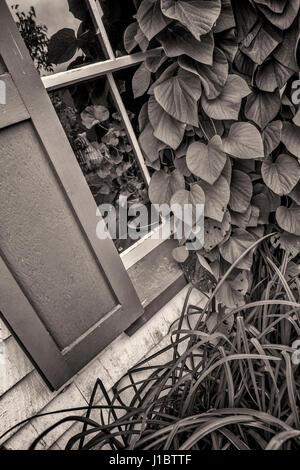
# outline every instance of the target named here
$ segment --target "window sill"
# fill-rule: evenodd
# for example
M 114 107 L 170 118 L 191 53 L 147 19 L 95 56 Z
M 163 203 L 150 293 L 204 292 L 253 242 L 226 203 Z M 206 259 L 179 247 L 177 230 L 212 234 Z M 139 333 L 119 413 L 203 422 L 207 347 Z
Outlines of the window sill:
M 127 329 L 126 333 L 131 336 L 180 291 L 187 283 L 184 274 L 178 265 L 174 260 L 172 256 L 172 250 L 178 246 L 178 242 L 171 239 L 165 241 L 158 246 L 130 268 L 127 272 L 135 288 L 144 308 L 144 314 Z

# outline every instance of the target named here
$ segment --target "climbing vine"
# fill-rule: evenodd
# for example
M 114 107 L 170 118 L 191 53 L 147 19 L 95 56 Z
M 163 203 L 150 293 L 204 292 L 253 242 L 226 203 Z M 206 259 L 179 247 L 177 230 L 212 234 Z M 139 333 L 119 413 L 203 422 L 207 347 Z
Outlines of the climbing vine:
M 217 280 L 234 261 L 261 236 L 274 229 L 279 234 L 272 238 L 273 246 L 283 248 L 292 258 L 298 255 L 300 248 L 300 122 L 296 101 L 292 99 L 295 82 L 299 77 L 299 16 L 300 0 L 210 0 L 136 0 L 137 11 L 134 22 L 127 27 L 124 36 L 124 44 L 127 52 L 153 50 L 135 73 L 132 83 L 135 98 L 147 94 L 147 101 L 141 109 L 139 118 L 140 134 L 139 140 L 148 166 L 153 169 L 149 190 L 150 200 L 154 203 L 205 204 L 204 247 L 198 253 L 199 262 L 209 266 Z M 222 300 L 228 308 L 242 304 L 250 283 L 254 252 L 250 252 L 239 265 L 233 276 L 223 287 Z M 174 258 L 182 264 L 189 258 L 186 247 L 182 246 L 174 251 Z

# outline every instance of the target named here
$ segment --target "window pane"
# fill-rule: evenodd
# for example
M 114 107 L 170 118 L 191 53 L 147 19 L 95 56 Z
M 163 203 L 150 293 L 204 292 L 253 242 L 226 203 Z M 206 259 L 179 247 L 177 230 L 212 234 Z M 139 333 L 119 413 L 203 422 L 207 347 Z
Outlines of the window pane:
M 95 32 L 88 8 L 84 0 L 6 0 L 11 9 L 15 21 L 39 73 L 43 76 L 63 71 L 94 62 L 105 59 Z
M 124 33 L 127 27 L 130 24 L 134 22 L 133 14 L 134 16 L 137 11 L 137 7 L 141 1 L 137 0 L 99 0 L 103 13 L 103 22 L 108 36 L 113 50 L 116 56 L 126 55 L 127 53 L 124 48 L 123 39 Z
M 128 209 L 134 204 L 148 204 L 148 192 L 131 145 L 124 128 L 121 118 L 116 109 L 112 100 L 108 83 L 104 76 L 96 80 L 75 85 L 50 93 L 50 97 L 91 191 L 98 207 L 101 204 L 111 204 L 116 210 L 118 218 L 120 196 L 127 197 Z M 121 253 L 137 240 L 121 239 L 117 233 L 116 246 Z M 129 118 L 134 119 L 133 115 L 129 112 Z

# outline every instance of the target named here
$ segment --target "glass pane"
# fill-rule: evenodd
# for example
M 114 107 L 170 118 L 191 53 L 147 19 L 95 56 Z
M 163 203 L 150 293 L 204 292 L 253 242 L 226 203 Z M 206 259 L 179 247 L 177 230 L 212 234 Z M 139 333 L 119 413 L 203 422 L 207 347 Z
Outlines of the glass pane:
M 12 11 L 13 16 L 37 69 L 42 76 L 63 71 L 101 60 L 105 59 L 95 32 L 88 8 L 84 0 L 6 0 Z
M 117 219 L 120 212 L 120 196 L 127 199 L 128 210 L 133 204 L 148 204 L 148 192 L 131 145 L 119 114 L 116 110 L 110 92 L 108 82 L 104 76 L 96 80 L 78 84 L 50 93 L 50 97 L 80 166 L 92 193 L 97 205 L 104 204 L 110 204 L 116 209 Z M 130 239 L 120 239 L 120 233 L 117 233 L 116 245 L 120 253 L 137 241 Z M 128 217 L 128 223 L 134 223 L 134 217 Z M 130 119 L 134 119 L 133 113 L 128 112 Z M 119 226 L 117 221 L 117 232 Z M 115 238 L 113 232 L 111 237 Z
M 133 14 L 135 16 L 140 0 L 99 0 L 103 13 L 103 17 L 102 19 L 108 36 L 113 50 L 116 56 L 126 55 L 127 53 L 124 48 L 123 39 L 124 33 L 128 25 L 134 22 Z

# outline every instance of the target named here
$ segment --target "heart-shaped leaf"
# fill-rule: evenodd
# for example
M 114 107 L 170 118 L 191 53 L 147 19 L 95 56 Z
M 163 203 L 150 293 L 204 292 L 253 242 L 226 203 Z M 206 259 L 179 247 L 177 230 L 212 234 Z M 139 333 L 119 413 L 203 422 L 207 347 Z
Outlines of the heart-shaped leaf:
M 98 123 L 105 121 L 109 118 L 109 112 L 107 108 L 101 105 L 93 105 L 85 108 L 85 109 L 81 114 L 81 119 L 83 124 L 87 129 L 91 129 L 92 127 Z
M 296 125 L 286 122 L 284 122 L 282 133 L 282 137 L 281 138 L 288 151 L 299 158 L 300 158 L 300 133 L 298 128 Z
M 236 25 L 235 19 L 232 7 L 231 2 L 227 0 L 221 0 L 221 12 L 219 16 L 213 29 L 214 33 L 219 33 L 224 31 L 230 29 L 234 28 Z
M 277 120 L 270 123 L 267 126 L 263 132 L 262 135 L 264 147 L 264 151 L 266 156 L 270 155 L 279 145 L 281 140 L 281 136 L 283 125 L 282 121 Z
M 181 122 L 195 126 L 198 126 L 198 106 L 197 101 L 199 100 L 201 93 L 201 83 L 199 78 L 195 74 L 181 69 L 177 75 L 166 80 L 154 88 L 154 93 L 156 100 L 166 112 Z
M 233 288 L 229 281 L 225 280 L 222 284 L 216 295 L 216 299 L 218 303 L 224 305 L 229 309 L 234 309 L 242 306 L 246 304 L 245 299 L 243 293 L 239 292 Z
M 200 142 L 195 142 L 190 145 L 187 152 L 187 166 L 192 173 L 212 185 L 219 177 L 225 165 L 227 158 L 222 149 L 222 141 L 220 136 L 216 135 L 209 141 L 208 146 Z
M 158 35 L 158 39 L 163 47 L 165 52 L 168 57 L 177 57 L 185 54 L 203 64 L 212 65 L 213 61 L 214 41 L 213 35 L 210 33 L 201 37 L 201 42 L 195 39 L 192 34 L 184 29 L 177 28 L 173 30 L 167 29 Z
M 243 53 L 247 55 L 252 61 L 260 66 L 278 45 L 282 41 L 282 36 L 275 28 L 270 25 L 266 24 L 260 24 L 258 23 L 256 32 L 252 30 L 249 34 L 244 40 L 243 44 L 240 49 Z M 254 29 L 257 27 L 255 25 Z
M 239 170 L 233 170 L 230 191 L 230 198 L 229 205 L 232 210 L 236 212 L 242 213 L 246 212 L 250 204 L 252 198 L 253 192 L 253 187 L 252 182 L 249 176 L 245 173 Z
M 204 227 L 204 249 L 208 252 L 212 250 L 222 242 L 228 233 L 231 227 L 230 220 L 230 216 L 228 211 L 226 211 L 222 222 L 217 221 L 209 218 L 205 218 Z
M 270 241 L 275 248 L 279 247 L 285 251 L 286 251 L 289 256 L 290 254 L 292 258 L 295 258 L 300 252 L 300 237 L 297 236 L 287 232 L 283 232 L 281 233 L 276 235 L 272 237 Z
M 151 125 L 152 124 L 148 123 L 140 135 L 139 140 L 142 149 L 150 161 L 151 162 L 152 162 L 156 161 L 159 157 L 159 151 L 162 150 L 165 146 L 165 144 L 157 139 L 154 135 L 154 130 Z
M 190 186 L 190 191 L 183 189 L 178 190 L 171 198 L 171 203 L 172 211 L 177 219 L 182 220 L 189 226 L 192 227 L 196 224 L 203 215 L 203 211 L 205 202 L 205 195 L 203 190 L 198 184 L 194 184 Z
M 223 244 L 219 247 L 221 255 L 228 263 L 232 264 L 249 248 L 255 243 L 256 239 L 255 237 L 244 229 L 237 228 L 233 230 L 233 231 L 229 239 Z M 238 263 L 237 267 L 240 269 L 250 270 L 252 265 L 253 252 L 251 251 Z
M 237 120 L 238 119 L 242 98 L 250 94 L 251 92 L 245 80 L 237 75 L 229 75 L 221 93 L 215 100 L 208 100 L 205 95 L 202 95 L 201 104 L 206 114 L 213 119 L 222 120 Z
M 154 96 L 151 96 L 148 103 L 148 113 L 150 122 L 154 130 L 154 136 L 158 139 L 166 144 L 175 150 L 177 149 L 182 141 L 184 134 L 186 126 L 184 123 L 180 122 L 168 114 L 156 101 Z
M 185 246 L 181 246 L 174 249 L 173 248 L 172 255 L 174 259 L 177 263 L 183 263 L 187 260 L 189 256 L 189 252 Z
M 292 28 L 288 29 L 284 34 L 283 40 L 274 52 L 272 57 L 286 68 L 294 72 L 298 72 L 299 68 L 296 58 L 296 54 L 297 42 L 299 39 L 299 30 L 300 24 L 296 21 Z
M 170 18 L 178 21 L 190 31 L 197 40 L 199 40 L 201 36 L 207 33 L 211 30 L 219 15 L 221 10 L 221 4 L 220 0 L 211 0 L 210 2 L 199 0 L 161 0 L 161 7 L 163 14 Z
M 256 127 L 249 123 L 238 122 L 233 124 L 230 129 L 229 134 L 227 138 L 223 139 L 223 145 L 224 151 L 234 157 L 245 159 L 260 158 L 264 157 L 264 151 L 262 138 L 260 132 L 256 128 Z
M 186 162 L 186 157 L 182 157 L 180 158 L 176 158 L 174 162 L 174 164 L 175 168 L 179 170 L 181 173 L 182 174 L 187 177 L 191 176 L 191 173 L 188 168 Z
M 255 0 L 255 3 L 266 6 L 267 7 L 275 13 L 277 13 L 279 14 L 283 12 L 285 7 L 288 0 Z
M 290 208 L 283 206 L 279 207 L 276 212 L 276 219 L 280 227 L 284 230 L 294 235 L 300 236 L 300 206 L 293 204 Z
M 79 45 L 77 38 L 76 38 L 74 30 L 69 28 L 63 28 L 53 35 L 50 39 L 48 46 L 48 60 L 50 63 L 58 65 L 67 62 L 71 60 L 75 54 Z
M 215 47 L 213 58 L 213 64 L 210 66 L 202 64 L 194 60 L 187 56 L 179 57 L 178 62 L 181 67 L 198 75 L 202 83 L 207 99 L 210 100 L 217 98 L 222 91 L 223 87 L 227 80 L 228 76 L 228 62 L 226 57 L 224 53 L 219 49 Z
M 146 92 L 149 87 L 151 79 L 151 73 L 146 67 L 144 63 L 142 63 L 136 71 L 133 76 L 132 83 L 132 87 L 134 98 L 136 98 L 141 96 Z
M 149 195 L 150 201 L 154 204 L 170 204 L 171 199 L 174 194 L 180 189 L 184 189 L 185 185 L 185 181 L 183 175 L 180 174 L 178 170 L 176 170 L 171 173 L 167 173 L 162 170 L 155 172 L 152 177 L 150 181 L 149 188 Z
M 140 5 L 136 15 L 137 20 L 140 27 L 142 31 L 149 41 L 161 31 L 166 27 L 170 20 L 163 15 L 161 9 L 160 4 L 160 0 L 143 0 Z
M 247 101 L 245 107 L 245 114 L 246 118 L 252 121 L 258 125 L 262 129 L 264 129 L 270 121 L 276 117 L 279 111 L 281 106 L 281 102 L 280 95 L 278 90 L 272 93 L 256 90 L 247 97 Z
M 138 30 L 138 26 L 137 22 L 134 22 L 129 25 L 126 29 L 124 33 L 124 37 L 123 39 L 125 50 L 129 55 L 132 51 L 138 44 L 136 37 Z
M 300 207 L 300 181 L 299 181 L 293 190 L 289 195 L 289 197 L 293 199 L 293 201 L 297 203 Z
M 285 154 L 281 154 L 274 163 L 271 157 L 269 157 L 263 162 L 261 170 L 263 179 L 266 185 L 276 194 L 280 195 L 280 196 L 289 194 L 291 192 L 298 182 L 300 177 L 300 166 L 296 160 L 292 157 Z
M 255 81 L 256 85 L 260 90 L 268 92 L 275 92 L 276 88 L 281 89 L 285 85 L 287 81 L 293 74 L 293 70 L 287 68 L 272 58 L 273 59 L 267 59 L 262 65 L 258 67 L 255 77 Z
M 222 222 L 229 202 L 230 196 L 230 188 L 228 183 L 226 179 L 221 175 L 218 180 L 212 185 L 205 182 L 201 182 L 201 186 L 204 191 L 206 200 L 205 207 L 205 216 L 217 221 Z
M 290 27 L 295 19 L 299 11 L 300 4 L 300 0 L 288 0 L 282 12 L 277 13 L 273 11 L 265 5 L 258 5 L 258 7 L 264 15 L 268 21 L 270 21 L 274 25 L 280 29 L 284 30 Z
M 270 212 L 270 203 L 266 194 L 262 193 L 255 195 L 252 200 L 252 204 L 257 208 L 259 209 L 259 216 L 258 223 L 261 224 L 268 224 L 269 220 Z

